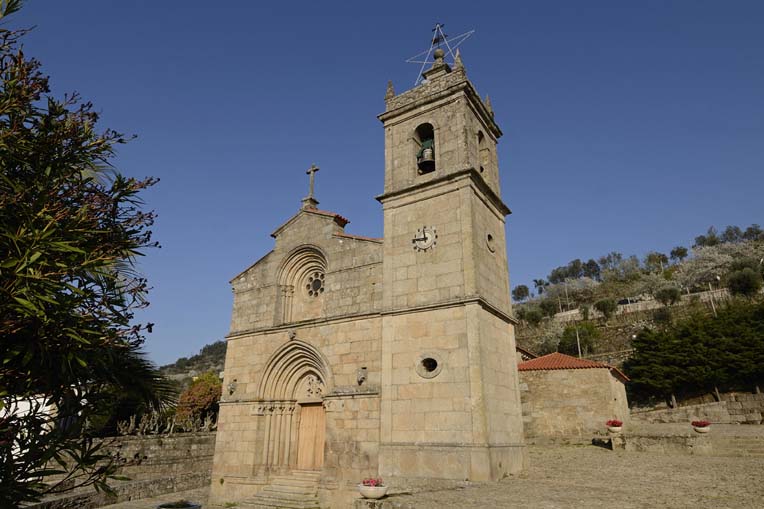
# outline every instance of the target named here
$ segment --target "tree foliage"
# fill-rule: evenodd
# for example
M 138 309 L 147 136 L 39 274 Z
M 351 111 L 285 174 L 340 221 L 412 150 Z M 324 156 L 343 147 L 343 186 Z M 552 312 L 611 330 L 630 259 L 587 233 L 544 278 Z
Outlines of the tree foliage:
M 648 253 L 645 257 L 644 262 L 645 267 L 648 272 L 652 272 L 663 271 L 665 266 L 668 264 L 668 258 L 665 254 L 658 252 L 653 251 Z
M 558 352 L 576 356 L 579 354 L 578 349 L 579 342 L 581 349 L 581 355 L 587 355 L 593 352 L 597 341 L 601 335 L 599 329 L 591 322 L 584 321 L 577 324 L 567 325 L 563 331 L 557 349 Z
M 655 299 L 665 306 L 669 306 L 679 302 L 681 297 L 681 293 L 679 289 L 674 286 L 666 286 L 661 288 L 655 292 Z
M 634 353 L 624 366 L 625 373 L 632 379 L 629 388 L 632 399 L 643 400 L 656 397 L 667 399 L 673 394 L 678 397 L 689 396 L 710 392 L 716 387 L 722 390 L 749 390 L 764 380 L 764 303 L 736 300 L 718 310 L 718 317 L 698 313 L 673 325 L 654 330 L 644 328 L 633 342 Z
M 194 380 L 189 387 L 180 395 L 177 407 L 176 414 L 177 418 L 181 420 L 189 418 L 202 420 L 208 417 L 217 415 L 219 402 L 221 395 L 222 386 L 221 381 L 215 373 L 209 372 L 201 375 Z
M 43 485 L 42 476 L 60 470 L 74 486 L 92 484 L 105 489 L 104 479 L 111 472 L 98 447 L 88 436 L 87 424 L 117 392 L 129 392 L 155 408 L 173 395 L 154 367 L 139 352 L 149 326 L 132 325 L 134 311 L 146 305 L 147 281 L 135 270 L 135 259 L 146 248 L 154 245 L 150 229 L 155 215 L 141 210 L 140 192 L 156 182 L 151 178 L 139 180 L 122 176 L 109 165 L 116 145 L 126 141 L 125 137 L 112 130 L 97 131 L 98 116 L 90 103 L 82 102 L 75 93 L 59 100 L 50 95 L 49 82 L 36 60 L 25 58 L 19 41 L 25 32 L 0 29 L 0 278 L 0 437 L 0 507 L 16 507 L 62 485 Z M 19 8 L 19 2 L 0 3 L 3 18 Z
M 517 285 L 512 291 L 512 296 L 515 301 L 520 302 L 528 298 L 530 294 L 529 289 L 526 285 Z
M 616 302 L 610 299 L 603 299 L 594 303 L 594 308 L 598 311 L 603 314 L 604 318 L 607 320 L 611 318 L 615 312 L 617 308 Z
M 746 267 L 732 273 L 728 276 L 727 283 L 730 292 L 734 295 L 739 295 L 748 297 L 752 297 L 758 293 L 762 286 L 762 277 L 760 273 L 755 271 L 751 267 Z
M 687 248 L 682 246 L 677 246 L 670 251 L 670 258 L 676 262 L 680 263 L 687 257 L 689 253 Z

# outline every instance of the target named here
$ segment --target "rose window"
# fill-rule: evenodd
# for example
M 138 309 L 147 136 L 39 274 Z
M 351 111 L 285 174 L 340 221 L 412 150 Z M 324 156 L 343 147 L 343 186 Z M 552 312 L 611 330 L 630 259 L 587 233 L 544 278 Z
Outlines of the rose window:
M 316 297 L 320 294 L 324 292 L 324 282 L 325 274 L 321 272 L 314 272 L 308 277 L 308 281 L 306 285 L 306 290 L 308 291 L 308 295 L 312 297 Z

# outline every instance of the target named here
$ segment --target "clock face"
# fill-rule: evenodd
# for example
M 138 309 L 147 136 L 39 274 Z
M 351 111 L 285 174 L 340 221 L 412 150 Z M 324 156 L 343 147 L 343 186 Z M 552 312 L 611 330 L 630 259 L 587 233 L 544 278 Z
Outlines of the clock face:
M 419 228 L 411 241 L 415 250 L 420 251 L 425 251 L 434 247 L 437 242 L 437 233 L 434 227 L 423 226 L 420 230 Z

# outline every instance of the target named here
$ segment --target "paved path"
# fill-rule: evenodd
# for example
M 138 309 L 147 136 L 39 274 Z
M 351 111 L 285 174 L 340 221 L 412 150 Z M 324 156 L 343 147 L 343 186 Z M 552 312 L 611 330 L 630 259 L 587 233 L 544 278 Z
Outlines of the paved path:
M 704 508 L 725 509 L 759 509 L 764 507 L 764 457 L 736 457 L 669 455 L 608 450 L 590 445 L 571 445 L 567 446 L 533 446 L 529 448 L 531 465 L 527 471 L 497 483 L 470 483 L 459 489 L 433 491 L 407 495 L 397 495 L 389 498 L 418 509 L 529 508 L 552 509 L 583 508 L 590 509 Z M 195 501 L 206 502 L 206 490 L 202 489 L 108 506 L 112 509 L 153 509 L 160 503 L 184 498 Z
M 149 498 L 133 501 L 129 501 L 106 506 L 102 509 L 155 509 L 159 504 L 177 501 L 182 499 L 199 503 L 206 504 L 208 497 L 208 488 L 201 488 L 199 489 L 191 490 L 167 494 L 156 497 Z

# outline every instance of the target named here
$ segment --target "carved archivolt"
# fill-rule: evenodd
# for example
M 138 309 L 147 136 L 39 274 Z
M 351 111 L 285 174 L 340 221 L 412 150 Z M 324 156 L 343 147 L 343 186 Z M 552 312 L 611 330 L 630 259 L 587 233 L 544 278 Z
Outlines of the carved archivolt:
M 299 440 L 298 435 L 300 402 L 320 400 L 333 386 L 329 365 L 324 357 L 314 346 L 295 338 L 286 342 L 273 353 L 266 364 L 258 390 L 259 401 L 254 405 L 253 413 L 261 417 L 262 432 L 257 464 L 261 468 L 277 468 L 294 467 L 296 460 L 296 446 Z
M 316 348 L 309 344 L 298 339 L 294 339 L 281 346 L 271 357 L 267 362 L 259 388 L 258 393 L 259 399 L 280 401 L 304 399 L 318 399 L 332 387 L 332 378 L 328 362 Z

